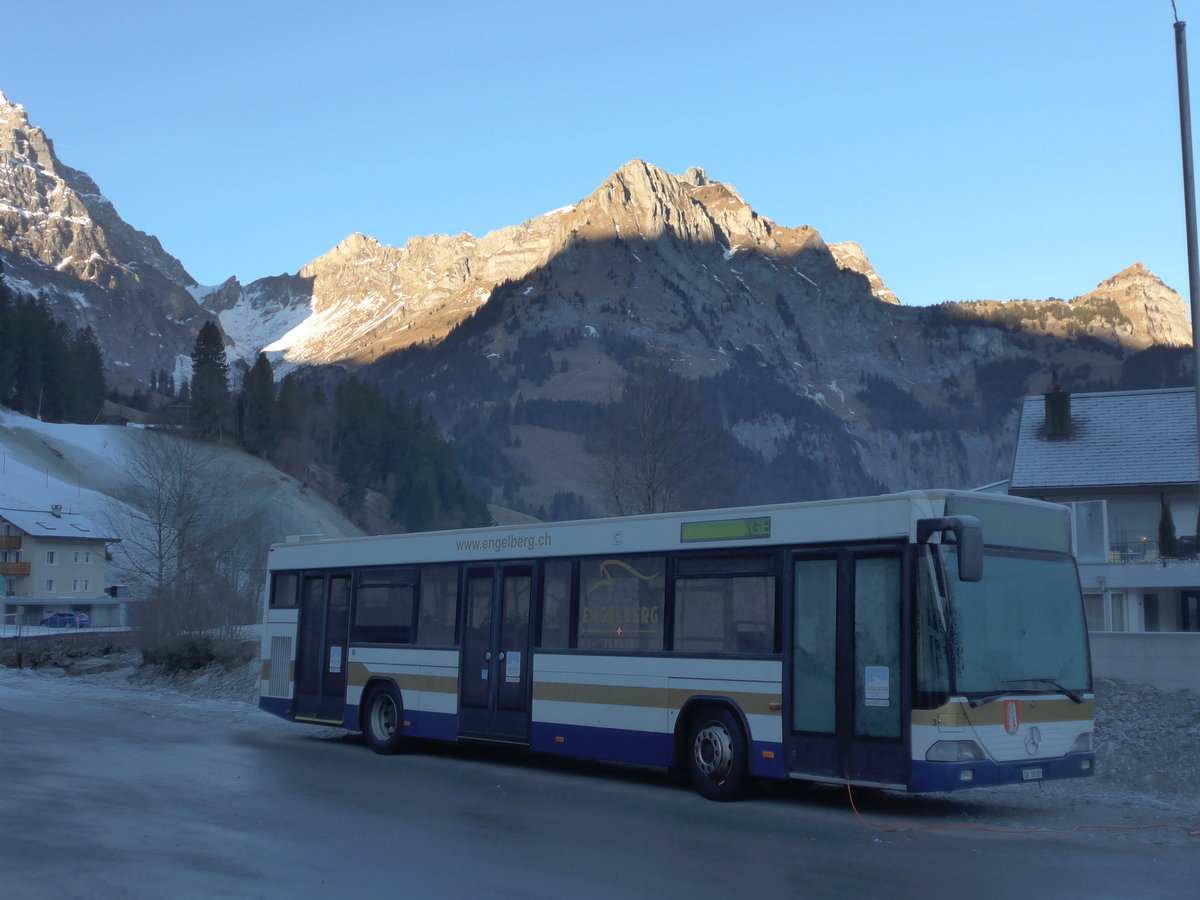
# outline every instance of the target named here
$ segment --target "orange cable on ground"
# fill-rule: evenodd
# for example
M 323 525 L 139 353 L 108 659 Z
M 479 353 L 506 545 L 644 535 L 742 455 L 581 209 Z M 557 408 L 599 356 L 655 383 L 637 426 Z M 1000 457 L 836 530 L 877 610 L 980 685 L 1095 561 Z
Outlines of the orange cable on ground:
M 1004 834 L 1045 834 L 1068 835 L 1084 829 L 1099 830 L 1128 831 L 1157 829 L 1183 831 L 1187 836 L 1200 837 L 1200 821 L 1191 827 L 1167 824 L 1138 825 L 1132 826 L 1106 825 L 1077 825 L 1065 830 L 1055 829 L 1013 829 L 974 825 L 953 825 L 935 826 L 912 822 L 879 823 L 870 821 L 863 816 L 856 806 L 850 783 L 845 783 L 851 809 L 860 822 L 869 827 L 886 830 L 950 831 L 957 830 L 968 830 Z

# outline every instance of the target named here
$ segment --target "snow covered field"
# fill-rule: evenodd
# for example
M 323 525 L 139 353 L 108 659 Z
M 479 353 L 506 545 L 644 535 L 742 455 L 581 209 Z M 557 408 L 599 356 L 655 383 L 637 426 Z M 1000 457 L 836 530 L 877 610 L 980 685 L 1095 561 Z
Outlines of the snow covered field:
M 104 522 L 125 489 L 130 456 L 141 443 L 153 438 L 154 433 L 134 426 L 47 424 L 0 408 L 0 507 L 48 510 L 54 505 L 82 514 L 95 522 Z M 325 534 L 331 537 L 362 533 L 343 517 L 337 508 L 308 490 L 303 484 L 257 458 L 233 449 L 211 445 L 210 450 L 237 472 L 239 495 L 252 506 L 270 509 L 271 540 L 281 540 L 288 534 Z

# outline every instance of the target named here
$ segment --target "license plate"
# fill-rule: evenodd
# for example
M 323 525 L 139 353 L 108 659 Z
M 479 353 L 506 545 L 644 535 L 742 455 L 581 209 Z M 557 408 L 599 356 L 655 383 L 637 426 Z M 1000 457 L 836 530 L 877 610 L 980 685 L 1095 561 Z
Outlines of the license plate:
M 1027 781 L 1032 780 L 1039 780 L 1043 778 L 1043 769 L 1040 767 L 1034 767 L 1030 768 L 1026 768 L 1022 770 L 1022 778 Z

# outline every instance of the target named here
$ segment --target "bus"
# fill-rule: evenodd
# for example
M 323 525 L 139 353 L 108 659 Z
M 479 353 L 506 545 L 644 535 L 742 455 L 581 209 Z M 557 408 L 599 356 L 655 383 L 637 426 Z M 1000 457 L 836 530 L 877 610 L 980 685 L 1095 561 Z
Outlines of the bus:
M 698 793 L 717 801 L 737 798 L 751 778 L 792 779 L 920 792 L 1087 776 L 1094 774 L 1092 676 L 1084 611 L 1066 507 L 1004 495 L 943 490 L 741 508 L 333 540 L 302 538 L 271 546 L 264 620 L 260 708 L 287 719 L 357 730 L 376 753 L 397 753 L 412 739 L 511 745 L 549 754 L 684 770 Z

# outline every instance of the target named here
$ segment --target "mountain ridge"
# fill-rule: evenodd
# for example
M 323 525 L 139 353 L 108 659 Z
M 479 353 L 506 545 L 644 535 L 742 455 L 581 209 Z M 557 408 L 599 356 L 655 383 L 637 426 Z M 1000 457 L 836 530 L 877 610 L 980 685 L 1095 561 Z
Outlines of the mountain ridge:
M 639 159 L 627 161 L 575 203 L 482 235 L 416 235 L 397 248 L 357 232 L 292 274 L 201 288 L 156 240 L 126 225 L 90 178 L 58 161 L 49 138 L 30 125 L 22 107 L 0 102 L 0 252 L 10 284 L 44 294 L 68 325 L 94 327 L 111 367 L 134 375 L 164 367 L 184 376 L 195 332 L 207 317 L 219 320 L 231 359 L 245 365 L 265 349 L 277 370 L 347 371 L 420 400 L 451 440 L 484 499 L 530 511 L 554 505 L 599 511 L 605 502 L 592 474 L 604 439 L 596 424 L 613 413 L 620 386 L 648 362 L 661 364 L 705 393 L 705 415 L 717 427 L 736 502 L 859 493 L 930 485 L 971 486 L 1004 477 L 1019 396 L 1048 387 L 1053 373 L 1075 390 L 1123 384 L 1126 361 L 1147 348 L 1177 348 L 1191 344 L 1183 299 L 1137 262 L 1071 300 L 946 303 L 931 307 L 904 307 L 854 241 L 828 245 L 812 225 L 784 226 L 763 217 L 732 188 L 695 166 L 676 176 Z

